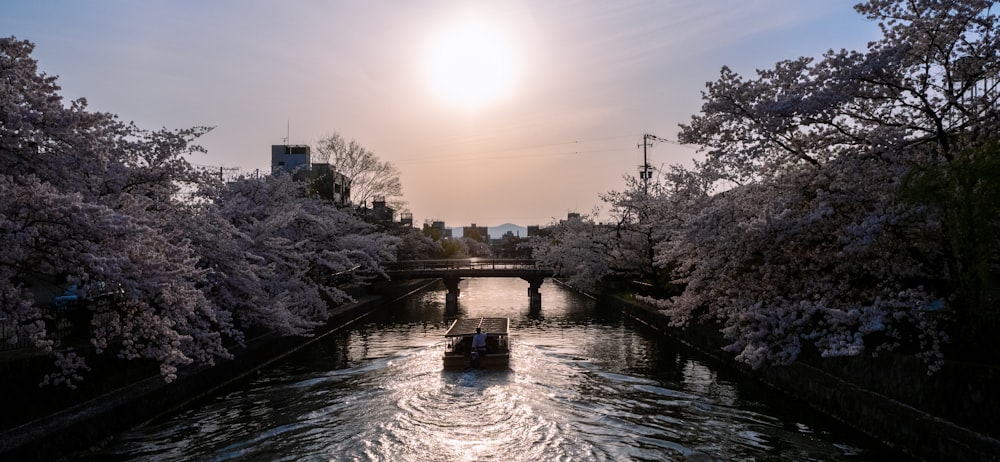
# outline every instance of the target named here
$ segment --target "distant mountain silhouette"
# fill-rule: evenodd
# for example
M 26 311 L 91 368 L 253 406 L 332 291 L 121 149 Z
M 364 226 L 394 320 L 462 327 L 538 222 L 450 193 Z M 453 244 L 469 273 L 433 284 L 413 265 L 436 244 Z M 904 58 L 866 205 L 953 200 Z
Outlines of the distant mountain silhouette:
M 523 237 L 527 237 L 527 226 L 521 226 L 509 223 L 505 223 L 496 227 L 492 226 L 488 227 L 488 232 L 491 238 L 497 239 L 501 237 L 510 230 L 515 236 Z

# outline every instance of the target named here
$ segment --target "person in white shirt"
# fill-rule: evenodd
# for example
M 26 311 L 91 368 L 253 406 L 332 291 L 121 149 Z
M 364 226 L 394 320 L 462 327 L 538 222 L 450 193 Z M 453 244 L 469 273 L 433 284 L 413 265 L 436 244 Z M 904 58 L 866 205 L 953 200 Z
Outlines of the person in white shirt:
M 487 335 L 481 331 L 481 328 L 476 327 L 476 333 L 473 337 L 472 344 L 472 350 L 476 352 L 481 356 L 483 356 L 486 354 L 487 344 Z

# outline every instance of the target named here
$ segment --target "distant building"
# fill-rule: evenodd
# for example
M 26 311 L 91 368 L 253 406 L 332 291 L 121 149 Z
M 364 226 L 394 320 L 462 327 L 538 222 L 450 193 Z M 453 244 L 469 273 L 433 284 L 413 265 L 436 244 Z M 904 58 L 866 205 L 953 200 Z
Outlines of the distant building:
M 567 217 L 565 220 L 560 220 L 560 224 L 572 221 L 576 221 L 578 222 L 582 220 L 582 217 L 580 213 L 574 212 L 568 212 Z
M 531 258 L 531 249 L 526 246 L 520 246 L 528 239 L 521 237 L 513 232 L 508 230 L 500 238 L 492 239 L 491 244 L 491 249 L 493 256 L 500 258 Z
M 311 148 L 307 145 L 272 145 L 271 162 L 272 168 L 272 172 L 283 171 L 292 174 L 298 179 L 305 179 L 311 166 Z
M 401 225 L 408 227 L 413 227 L 413 217 L 411 212 L 404 212 L 400 214 L 400 219 L 399 221 Z
M 408 212 L 403 213 L 399 213 L 399 220 L 395 222 L 396 213 L 395 209 L 389 206 L 383 198 L 376 198 L 372 203 L 370 208 L 363 204 L 356 207 L 356 215 L 360 217 L 367 222 L 374 224 L 381 229 L 386 231 L 395 230 L 401 230 L 408 227 L 412 228 L 412 214 Z
M 541 235 L 540 230 L 541 229 L 539 225 L 531 225 L 527 226 L 527 235 L 528 237 L 535 236 L 539 236 Z
M 480 242 L 487 243 L 487 245 L 490 241 L 490 237 L 488 233 L 488 227 L 478 227 L 474 222 L 469 226 L 463 227 L 463 237 L 467 237 Z
M 436 241 L 439 241 L 443 239 L 448 239 L 452 238 L 452 230 L 446 227 L 445 222 L 441 221 L 434 221 L 429 225 L 425 222 L 422 229 L 424 235 L 431 238 Z
M 350 205 L 351 186 L 349 178 L 335 171 L 329 163 L 311 163 L 311 148 L 307 145 L 272 145 L 271 156 L 271 163 L 272 173 L 285 172 L 292 174 L 297 181 L 308 181 L 307 194 L 314 195 L 332 202 L 338 206 L 345 207 Z
M 311 165 L 311 169 L 309 173 L 310 187 L 310 191 L 322 198 L 333 202 L 337 205 L 342 207 L 350 205 L 351 185 L 348 177 L 335 171 L 329 163 L 317 163 Z
M 395 213 L 393 208 L 387 206 L 384 199 L 377 199 L 373 201 L 370 211 L 370 217 L 373 222 L 382 223 L 392 222 L 394 218 Z

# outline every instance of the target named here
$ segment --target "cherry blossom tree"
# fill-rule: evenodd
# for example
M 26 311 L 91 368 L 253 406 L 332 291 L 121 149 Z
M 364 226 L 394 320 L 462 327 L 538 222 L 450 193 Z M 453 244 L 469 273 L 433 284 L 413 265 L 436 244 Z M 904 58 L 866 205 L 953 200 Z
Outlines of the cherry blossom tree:
M 479 258 L 492 256 L 492 251 L 489 245 L 485 243 L 469 237 L 464 236 L 457 238 L 450 238 L 442 239 L 440 243 L 442 250 L 441 257 L 448 259 Z
M 943 2 L 931 0 L 873 0 L 856 6 L 857 10 L 880 25 L 885 36 L 870 44 L 867 52 L 844 50 L 827 52 L 818 62 L 806 57 L 779 62 L 773 69 L 757 71 L 757 79 L 745 79 L 725 66 L 718 81 L 708 83 L 702 113 L 681 129 L 680 141 L 705 146 L 707 170 L 739 184 L 774 175 L 790 165 L 807 164 L 818 168 L 825 160 L 841 155 L 871 154 L 895 158 L 899 162 L 949 161 L 965 146 L 974 146 L 993 136 L 997 127 L 997 74 L 1000 67 L 1000 42 L 994 31 L 996 19 L 992 0 L 971 0 Z
M 468 249 L 468 256 L 474 258 L 487 258 L 492 257 L 492 250 L 489 244 L 475 239 L 471 237 L 464 236 L 458 239 L 463 242 L 464 248 Z
M 693 322 L 718 323 L 731 344 L 726 348 L 754 367 L 769 363 L 785 364 L 798 358 L 804 350 L 823 356 L 857 355 L 867 347 L 889 349 L 904 345 L 933 359 L 940 359 L 940 347 L 945 338 L 934 314 L 923 311 L 934 303 L 936 295 L 920 283 L 929 281 L 931 273 L 926 265 L 905 249 L 905 228 L 899 225 L 900 213 L 893 204 L 856 194 L 849 186 L 860 178 L 875 182 L 892 180 L 892 170 L 861 163 L 841 179 L 809 167 L 782 175 L 782 181 L 754 183 L 718 194 L 705 201 L 676 228 L 675 234 L 658 246 L 658 264 L 672 267 L 678 283 L 685 285 L 682 295 L 666 300 L 653 300 L 678 326 Z M 917 338 L 903 338 L 912 326 L 920 326 L 922 334 Z M 833 162 L 856 163 L 854 157 Z
M 15 332 L 14 343 L 22 337 L 53 356 L 58 370 L 42 382 L 72 385 L 82 379 L 89 350 L 59 346 L 51 329 L 53 296 L 71 284 L 80 303 L 69 309 L 88 330 L 93 353 L 156 361 L 165 380 L 173 380 L 181 367 L 192 364 L 208 364 L 231 355 L 226 345 L 242 342 L 249 331 L 275 331 L 285 334 L 308 335 L 311 328 L 327 320 L 329 305 L 351 300 L 345 289 L 385 276 L 380 263 L 393 260 L 400 239 L 373 231 L 369 225 L 324 201 L 303 196 L 302 185 L 285 176 L 240 180 L 225 185 L 190 165 L 186 156 L 204 151 L 192 142 L 209 128 L 149 131 L 119 121 L 115 115 L 88 112 L 83 98 L 64 105 L 54 78 L 39 72 L 29 42 L 6 38 L 0 40 L 0 193 L 0 238 L 5 244 L 0 252 L 0 319 L 6 332 Z
M 613 228 L 595 223 L 590 217 L 580 216 L 566 219 L 547 227 L 545 235 L 529 237 L 527 245 L 531 248 L 533 257 L 543 266 L 554 267 L 557 276 L 564 277 L 570 285 L 586 290 L 595 290 L 610 271 L 608 256 L 614 234 Z
M 654 270 L 654 245 L 661 238 L 659 226 L 652 216 L 662 195 L 660 181 L 654 181 L 650 184 L 631 176 L 625 176 L 626 189 L 622 191 L 612 191 L 601 195 L 602 201 L 610 205 L 611 224 L 614 228 L 614 239 L 607 242 L 611 247 L 607 255 L 609 273 L 625 277 L 642 279 L 652 277 Z
M 615 191 L 602 195 L 602 200 L 609 204 L 615 238 L 609 242 L 612 248 L 608 252 L 610 271 L 617 276 L 647 279 L 652 282 L 661 282 L 657 274 L 656 256 L 655 249 L 658 244 L 669 239 L 671 234 L 685 218 L 689 210 L 708 196 L 712 186 L 705 176 L 678 165 L 673 165 L 662 171 L 655 177 L 645 181 L 629 176 L 625 177 L 627 188 L 622 192 Z
M 327 305 L 343 303 L 352 299 L 341 287 L 362 285 L 376 277 L 386 277 L 380 262 L 394 260 L 398 238 L 372 231 L 371 225 L 321 199 L 305 197 L 303 183 L 294 181 L 290 175 L 280 174 L 261 178 L 244 178 L 227 184 L 215 200 L 200 207 L 199 219 L 208 221 L 194 240 L 202 258 L 202 266 L 212 270 L 208 290 L 213 300 L 230 309 L 241 327 L 274 329 L 286 334 L 303 334 L 327 319 Z M 219 233 L 223 233 L 225 246 L 219 247 Z
M 192 174 L 193 170 L 174 160 L 200 130 L 148 132 L 118 121 L 114 116 L 87 112 L 85 100 L 77 100 L 64 108 L 54 78 L 38 73 L 36 63 L 30 56 L 33 47 L 29 42 L 0 38 L 0 77 L 4 102 L 0 108 L 0 160 L 3 166 L 0 182 L 4 201 L 0 233 L 6 243 L 2 257 L 2 317 L 12 330 L 32 340 L 36 347 L 52 352 L 63 371 L 50 376 L 51 381 L 72 383 L 85 363 L 72 351 L 53 351 L 54 342 L 44 323 L 50 316 L 35 300 L 34 292 L 48 285 L 77 284 L 80 298 L 93 299 L 102 294 L 114 294 L 114 303 L 94 303 L 87 306 L 94 323 L 91 342 L 99 352 L 111 348 L 122 358 L 156 358 L 166 379 L 172 379 L 178 367 L 198 361 L 211 363 L 213 357 L 226 356 L 220 335 L 230 327 L 197 287 L 203 272 L 194 265 L 197 260 L 188 242 L 178 233 L 158 229 L 163 210 L 169 209 L 169 197 L 178 190 L 174 181 Z
M 676 166 L 672 166 L 648 183 L 626 175 L 626 190 L 602 194 L 602 200 L 609 204 L 612 221 L 607 224 L 597 224 L 588 216 L 573 217 L 548 226 L 542 235 L 529 237 L 526 244 L 533 256 L 542 264 L 556 268 L 558 275 L 566 278 L 570 284 L 591 291 L 615 279 L 659 281 L 655 273 L 657 267 L 663 267 L 656 255 L 656 249 L 677 232 L 691 210 L 699 210 L 699 204 L 707 199 L 711 185 L 702 174 Z
M 708 84 L 702 112 L 681 128 L 680 141 L 704 146 L 705 160 L 697 167 L 706 180 L 738 185 L 711 199 L 701 213 L 692 213 L 677 233 L 658 246 L 658 265 L 674 268 L 678 281 L 687 284 L 682 296 L 658 302 L 677 324 L 697 319 L 721 323 L 737 357 L 756 366 L 769 362 L 788 363 L 806 349 L 827 356 L 856 354 L 867 348 L 893 348 L 902 344 L 931 359 L 932 368 L 941 357 L 941 344 L 947 339 L 937 307 L 943 304 L 959 314 L 973 309 L 961 294 L 962 267 L 969 267 L 968 258 L 948 245 L 959 224 L 939 201 L 900 201 L 905 178 L 923 171 L 953 174 L 956 160 L 978 149 L 995 138 L 997 119 L 998 46 L 992 2 L 975 0 L 947 2 L 873 0 L 857 6 L 858 11 L 881 24 L 884 36 L 865 51 L 829 51 L 817 62 L 809 57 L 783 61 L 747 80 L 725 67 L 717 81 Z M 997 177 L 977 176 L 981 189 L 995 188 Z M 995 246 L 985 255 L 997 255 Z
M 442 258 L 443 248 L 441 243 L 424 234 L 422 231 L 411 227 L 406 227 L 400 234 L 401 241 L 397 251 L 397 260 L 421 260 Z

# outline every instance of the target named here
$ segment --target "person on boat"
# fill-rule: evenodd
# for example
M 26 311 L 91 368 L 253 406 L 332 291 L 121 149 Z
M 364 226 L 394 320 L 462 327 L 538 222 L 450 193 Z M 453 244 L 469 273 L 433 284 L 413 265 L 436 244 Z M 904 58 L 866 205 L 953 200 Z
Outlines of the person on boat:
M 485 356 L 487 348 L 487 335 L 481 331 L 481 328 L 477 327 L 476 329 L 476 333 L 473 337 L 472 342 L 472 351 L 477 352 L 479 356 Z

